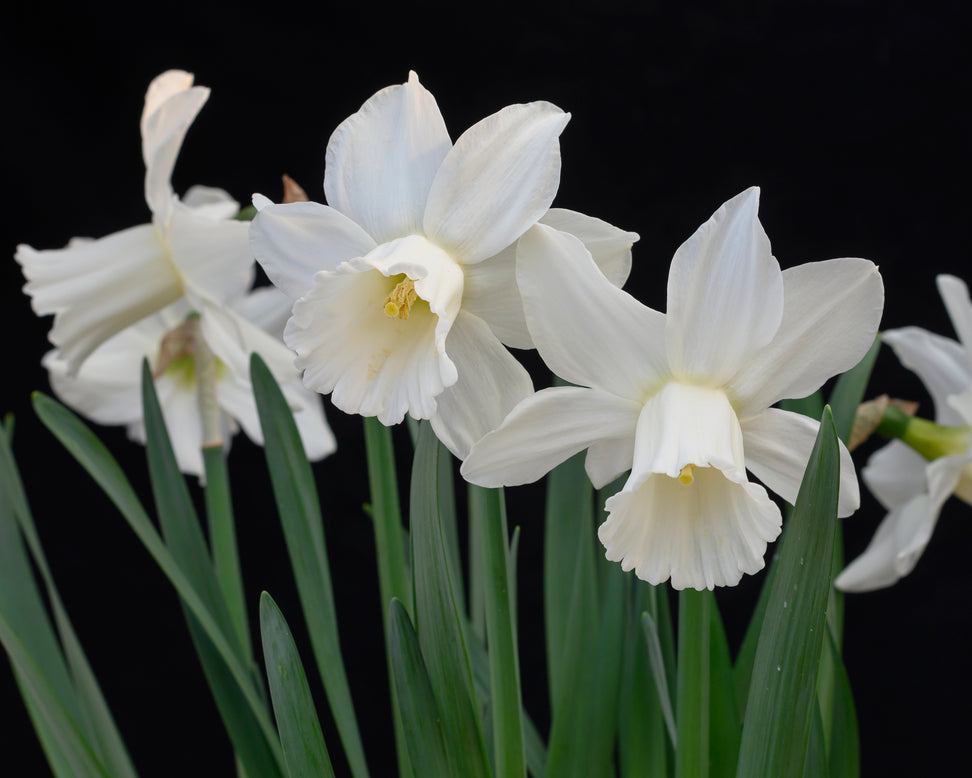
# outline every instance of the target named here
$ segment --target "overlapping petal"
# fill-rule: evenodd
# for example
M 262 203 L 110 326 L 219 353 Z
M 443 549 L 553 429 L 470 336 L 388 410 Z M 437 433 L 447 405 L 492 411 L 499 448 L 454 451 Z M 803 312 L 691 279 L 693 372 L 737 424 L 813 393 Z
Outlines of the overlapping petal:
M 622 230 L 600 219 L 567 209 L 551 208 L 538 222 L 570 234 L 580 239 L 605 277 L 615 286 L 622 287 L 630 274 L 632 260 L 631 251 L 632 245 L 639 240 L 639 235 L 634 232 Z
M 798 265 L 783 272 L 784 303 L 782 320 L 774 339 L 756 354 L 752 360 L 729 381 L 728 388 L 741 419 L 751 416 L 785 398 L 797 398 L 809 395 L 831 377 L 856 365 L 874 342 L 883 309 L 884 295 L 882 278 L 873 263 L 864 259 L 844 258 Z
M 358 224 L 333 208 L 313 202 L 286 203 L 261 207 L 250 226 L 249 236 L 251 251 L 274 285 L 296 301 L 312 287 L 314 274 L 322 270 L 334 271 L 341 262 L 368 254 L 377 244 Z
M 925 470 L 927 462 L 919 453 L 900 441 L 894 440 L 876 451 L 869 459 L 867 464 L 862 470 L 862 476 L 868 488 L 887 510 L 891 510 L 907 502 L 927 489 Z
M 430 189 L 423 221 L 424 233 L 462 263 L 474 263 L 492 257 L 514 242 L 548 210 L 559 186 L 560 172 L 559 136 L 570 116 L 548 102 L 535 102 L 509 106 L 473 125 L 458 139 L 441 164 Z
M 500 427 L 487 435 L 473 446 L 461 469 L 464 479 L 482 486 L 519 485 L 535 481 L 559 463 L 600 440 L 610 440 L 629 435 L 634 428 L 641 408 L 640 404 L 599 390 L 576 387 L 557 387 L 542 390 L 521 401 L 507 416 Z
M 431 418 L 432 428 L 441 442 L 461 460 L 466 458 L 473 444 L 499 425 L 517 403 L 532 393 L 533 386 L 528 372 L 502 345 L 484 321 L 465 311 L 461 311 L 449 332 L 446 343 L 449 355 L 456 368 L 458 378 L 455 384 L 445 389 L 436 398 L 436 412 Z
M 362 227 L 379 243 L 410 234 L 420 233 L 430 188 L 443 160 L 453 146 L 434 98 L 420 83 L 416 74 L 411 72 L 407 83 L 386 88 L 378 92 L 334 131 L 327 145 L 324 188 L 328 203 Z
M 143 225 L 112 234 L 99 240 L 76 242 L 64 249 L 38 251 L 26 245 L 19 246 L 15 256 L 28 280 L 23 290 L 30 295 L 35 312 L 40 315 L 54 313 L 56 318 L 50 336 L 72 373 L 76 371 L 84 359 L 106 340 L 123 329 L 178 299 L 182 293 L 181 281 L 165 254 L 151 225 Z
M 933 399 L 936 423 L 948 426 L 959 426 L 969 423 L 967 419 L 953 408 L 949 401 L 950 396 L 962 393 L 972 385 L 972 367 L 961 344 L 955 341 L 916 327 L 906 327 L 882 332 L 882 341 L 891 347 L 902 364 L 917 374 Z
M 820 423 L 801 414 L 771 408 L 741 422 L 745 450 L 746 466 L 768 488 L 794 505 L 817 435 Z M 844 443 L 839 441 L 840 471 L 838 507 L 838 518 L 846 518 L 860 507 L 860 492 L 853 461 Z
M 544 225 L 537 225 L 518 242 L 517 279 L 530 332 L 543 359 L 556 374 L 573 383 L 601 388 L 632 400 L 641 400 L 667 376 L 664 335 L 665 316 L 648 308 L 610 283 L 600 271 L 579 239 Z
M 770 251 L 770 244 L 757 217 L 759 189 L 751 188 L 727 202 L 676 251 L 669 274 L 666 331 L 667 352 L 672 372 L 681 379 L 701 381 L 709 385 L 722 385 L 735 373 L 746 366 L 751 354 L 771 341 L 780 325 L 784 305 L 783 285 L 780 268 Z
M 170 181 L 175 162 L 187 131 L 209 96 L 210 89 L 193 85 L 193 75 L 184 71 L 170 70 L 155 78 L 149 86 L 141 119 L 142 147 L 146 169 L 145 186 L 145 198 L 156 219 L 162 224 L 166 224 L 170 218 L 174 195 Z

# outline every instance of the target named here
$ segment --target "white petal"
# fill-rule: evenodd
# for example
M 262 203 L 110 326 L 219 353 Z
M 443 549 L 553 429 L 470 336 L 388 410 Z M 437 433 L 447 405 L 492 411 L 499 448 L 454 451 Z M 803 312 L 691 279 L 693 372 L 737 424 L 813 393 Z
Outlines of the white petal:
M 925 470 L 928 463 L 920 454 L 899 440 L 894 440 L 872 454 L 862 472 L 862 477 L 868 488 L 886 509 L 890 510 L 907 502 L 927 489 Z
M 856 365 L 873 343 L 882 314 L 884 297 L 882 280 L 875 264 L 863 259 L 846 258 L 804 264 L 783 271 L 784 301 L 783 319 L 775 338 L 732 378 L 728 388 L 741 418 L 753 415 L 782 399 L 807 396 L 821 386 L 827 379 Z
M 518 242 L 517 281 L 531 334 L 543 359 L 556 374 L 573 383 L 603 388 L 615 394 L 639 401 L 667 374 L 664 334 L 664 315 L 645 307 L 631 296 L 611 284 L 599 270 L 578 238 L 538 224 Z
M 207 304 L 200 317 L 200 327 L 206 343 L 223 365 L 223 371 L 217 382 L 217 393 L 220 406 L 235 419 L 254 443 L 262 444 L 263 440 L 249 373 L 249 361 L 251 352 L 259 354 L 279 384 L 294 415 L 305 449 L 310 459 L 318 459 L 336 450 L 334 437 L 325 420 L 319 396 L 302 386 L 299 375 L 293 364 L 295 355 L 285 344 L 231 311 Z
M 477 123 L 463 134 L 444 160 L 432 184 L 423 222 L 426 235 L 464 263 L 478 262 L 496 254 L 514 242 L 548 210 L 559 186 L 560 170 L 559 136 L 570 116 L 545 101 L 509 106 Z
M 928 464 L 923 471 L 927 479 L 927 490 L 896 506 L 882 522 L 867 549 L 836 578 L 835 584 L 840 590 L 857 592 L 873 590 L 889 586 L 912 571 L 931 538 L 943 504 L 955 489 L 963 469 L 972 461 L 972 456 L 958 456 L 942 457 Z
M 949 396 L 963 392 L 972 386 L 972 370 L 964 349 L 960 343 L 917 327 L 906 327 L 882 332 L 882 341 L 891 346 L 900 362 L 919 376 L 934 401 L 936 423 L 948 426 L 960 426 L 967 423 L 966 419 L 954 410 L 948 401 Z
M 458 374 L 457 382 L 444 390 L 436 399 L 437 411 L 431 418 L 431 424 L 437 436 L 460 461 L 466 458 L 472 445 L 489 432 L 497 428 L 506 416 L 518 402 L 533 393 L 533 385 L 528 373 L 497 339 L 484 321 L 462 310 L 451 328 L 446 343 L 450 357 L 454 363 Z
M 75 371 L 91 352 L 111 336 L 179 298 L 182 293 L 181 282 L 150 224 L 125 230 L 94 241 L 76 242 L 66 249 L 38 251 L 26 245 L 20 245 L 15 255 L 28 281 L 23 290 L 32 297 L 33 310 L 40 315 L 55 313 L 55 321 L 50 336 L 71 371 Z
M 772 408 L 741 422 L 747 468 L 769 488 L 791 504 L 795 503 L 819 427 L 819 422 L 803 415 Z M 855 512 L 860 506 L 860 493 L 853 461 L 843 442 L 838 441 L 840 457 L 840 474 L 838 508 L 838 517 L 845 518 Z
M 202 477 L 204 472 L 202 453 L 203 434 L 201 414 L 195 382 L 188 383 L 163 375 L 156 379 L 156 389 L 169 437 L 180 471 Z M 224 442 L 231 438 L 231 433 L 224 436 Z
M 756 350 L 770 342 L 780 325 L 784 301 L 782 277 L 779 265 L 771 254 L 769 241 L 757 217 L 759 189 L 751 188 L 727 202 L 680 247 L 673 258 L 669 274 L 666 335 L 667 351 L 673 373 L 681 378 L 702 380 L 710 385 L 724 384 L 749 358 Z
M 585 470 L 595 489 L 600 489 L 631 468 L 633 460 L 635 440 L 634 428 L 627 434 L 619 437 L 600 440 L 593 443 L 589 446 L 585 460 Z
M 174 165 L 186 133 L 201 108 L 209 97 L 210 89 L 203 87 L 192 87 L 193 75 L 184 71 L 170 70 L 157 77 L 149 86 L 141 119 L 142 147 L 146 168 L 145 187 L 146 200 L 155 217 L 163 224 L 168 222 L 173 202 L 173 192 L 170 181 Z
M 293 302 L 287 295 L 275 286 L 263 286 L 251 291 L 243 298 L 232 303 L 233 309 L 246 319 L 278 340 L 282 341 L 284 327 L 292 312 Z
M 341 262 L 364 255 L 376 247 L 374 240 L 355 223 L 333 208 L 312 202 L 301 202 L 289 204 L 264 205 L 251 223 L 249 234 L 251 251 L 272 282 L 295 301 L 311 288 L 314 274 L 321 270 L 334 270 Z
M 696 474 L 702 469 L 715 468 L 723 472 L 726 478 L 738 483 L 746 483 L 743 437 L 738 420 L 724 393 L 719 389 L 669 382 L 646 402 L 638 418 L 631 480 L 644 479 L 649 474 L 660 473 L 677 480 L 686 466 L 694 466 Z
M 199 215 L 214 220 L 225 220 L 235 218 L 240 210 L 239 203 L 227 192 L 221 188 L 196 185 L 189 189 L 181 199 L 181 203 Z
M 252 285 L 255 274 L 255 266 L 249 245 L 248 234 L 249 225 L 245 221 L 229 220 L 215 221 L 204 215 L 200 215 L 178 202 L 173 211 L 168 238 L 172 261 L 179 270 L 186 293 L 224 302 L 243 296 Z
M 962 392 L 948 397 L 946 403 L 947 407 L 954 411 L 954 416 L 959 419 L 958 425 L 967 424 L 972 424 L 972 388 Z
M 600 440 L 621 437 L 634 429 L 640 408 L 639 404 L 601 391 L 576 387 L 558 387 L 543 390 L 524 399 L 509 414 L 498 429 L 490 433 L 473 446 L 461 469 L 462 476 L 470 482 L 489 487 L 520 485 L 537 480 L 567 458 Z
M 634 569 L 638 577 L 655 585 L 670 579 L 674 588 L 712 589 L 716 586 L 736 585 L 744 573 L 753 574 L 763 567 L 766 544 L 779 535 L 782 515 L 763 488 L 755 484 L 730 482 L 717 468 L 696 469 L 695 481 L 688 485 L 665 475 L 655 474 L 638 483 L 634 474 L 622 491 L 609 498 L 606 504 L 610 516 L 597 530 L 608 560 L 620 561 L 623 571 Z
M 968 287 L 962 279 L 949 275 L 940 275 L 936 277 L 936 282 L 954 329 L 969 356 L 969 360 L 972 361 L 972 302 L 970 302 Z
M 523 306 L 516 280 L 516 243 L 494 256 L 482 262 L 463 266 L 465 278 L 462 308 L 466 311 L 484 320 L 501 342 L 513 348 L 528 349 L 533 348 L 534 344 L 527 327 Z
M 315 276 L 312 289 L 294 304 L 294 313 L 285 330 L 285 342 L 299 354 L 295 365 L 304 372 L 304 385 L 321 393 L 333 392 L 332 402 L 344 412 L 378 417 L 385 425 L 399 423 L 407 412 L 417 418 L 430 418 L 436 410 L 435 397 L 457 380 L 457 371 L 446 351 L 446 338 L 459 310 L 462 292 L 462 271 L 446 255 L 421 237 L 414 236 L 380 246 L 366 257 L 341 264 L 334 272 L 322 271 Z M 387 317 L 384 312 L 384 302 L 396 285 L 400 273 L 414 279 L 418 298 L 407 320 Z
M 631 246 L 640 239 L 637 233 L 622 230 L 600 219 L 566 209 L 552 208 L 539 221 L 543 224 L 573 235 L 582 241 L 601 271 L 612 284 L 620 288 L 627 280 L 631 267 Z
M 359 224 L 378 242 L 421 232 L 423 214 L 430 187 L 440 165 L 451 148 L 451 141 L 433 96 L 421 85 L 413 71 L 407 83 L 385 88 L 366 101 L 359 111 L 347 119 L 334 131 L 327 145 L 324 187 L 328 204 Z

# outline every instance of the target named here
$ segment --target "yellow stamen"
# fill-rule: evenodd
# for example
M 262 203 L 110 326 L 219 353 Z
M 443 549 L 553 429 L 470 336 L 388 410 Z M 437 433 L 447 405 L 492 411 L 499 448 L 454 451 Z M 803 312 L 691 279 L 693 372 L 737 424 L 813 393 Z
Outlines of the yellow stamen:
M 417 297 L 417 293 L 414 288 L 414 282 L 407 277 L 398 283 L 382 304 L 385 315 L 391 318 L 408 319 L 411 307 Z
M 695 468 L 695 464 L 688 464 L 682 468 L 678 476 L 679 482 L 685 485 L 693 483 L 694 479 L 693 473 Z

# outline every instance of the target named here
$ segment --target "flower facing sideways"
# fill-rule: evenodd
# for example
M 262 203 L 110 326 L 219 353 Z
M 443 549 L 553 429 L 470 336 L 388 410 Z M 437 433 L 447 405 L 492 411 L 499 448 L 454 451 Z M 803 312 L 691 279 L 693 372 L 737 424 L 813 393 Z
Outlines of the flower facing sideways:
M 737 583 L 743 574 L 761 569 L 767 543 L 779 535 L 782 514 L 763 487 L 747 480 L 747 469 L 785 500 L 795 500 L 819 422 L 769 406 L 781 399 L 807 396 L 831 376 L 855 365 L 874 340 L 883 306 L 883 284 L 874 264 L 863 259 L 840 259 L 806 264 L 781 272 L 757 217 L 758 189 L 750 189 L 723 205 L 676 253 L 669 273 L 667 314 L 652 311 L 606 281 L 579 240 L 540 224 L 523 237 L 518 246 L 517 279 L 530 331 L 543 359 L 554 372 L 577 386 L 545 389 L 519 403 L 499 427 L 476 444 L 461 469 L 466 479 L 486 487 L 532 482 L 569 456 L 587 448 L 586 470 L 597 488 L 631 468 L 623 489 L 607 501 L 608 517 L 598 531 L 608 557 L 655 585 L 670 578 L 674 587 L 700 589 Z M 846 517 L 858 507 L 859 495 L 852 460 L 842 445 L 839 514 Z
M 437 436 L 462 459 L 473 442 L 495 426 L 518 401 L 533 392 L 529 375 L 505 347 L 533 348 L 515 282 L 515 241 L 540 219 L 581 236 L 615 283 L 623 282 L 630 266 L 630 246 L 637 236 L 572 211 L 550 209 L 560 178 L 559 136 L 570 116 L 545 101 L 509 106 L 472 126 L 453 145 L 434 99 L 412 72 L 407 83 L 382 89 L 336 129 L 327 145 L 324 188 L 328 204 L 300 203 L 274 205 L 259 195 L 253 199 L 259 210 L 251 228 L 252 251 L 273 282 L 296 302 L 284 335 L 309 388 L 332 395 L 333 404 L 345 412 L 377 417 L 383 424 L 398 424 L 406 415 L 430 419 Z
M 845 568 L 835 581 L 835 586 L 845 591 L 856 592 L 874 590 L 892 585 L 913 570 L 931 538 L 943 505 L 951 494 L 972 505 L 972 447 L 967 433 L 957 448 L 929 461 L 905 443 L 895 440 L 875 452 L 862 472 L 862 477 L 871 491 L 888 511 L 866 550 Z M 907 327 L 885 331 L 881 340 L 890 345 L 903 365 L 917 374 L 933 399 L 936 424 L 952 428 L 972 426 L 972 304 L 966 284 L 954 276 L 937 276 L 937 284 L 960 342 L 940 336 L 918 327 Z
M 305 450 L 311 459 L 319 459 L 335 451 L 335 439 L 325 420 L 319 396 L 304 388 L 292 364 L 292 353 L 272 331 L 281 304 L 276 289 L 262 288 L 226 307 L 205 303 L 197 314 L 191 310 L 188 300 L 182 299 L 113 336 L 96 349 L 75 374 L 57 349 L 44 357 L 53 390 L 62 401 L 94 421 L 108 425 L 125 425 L 130 438 L 145 443 L 141 396 L 141 364 L 146 357 L 154 377 L 159 401 L 180 470 L 199 476 L 203 474 L 204 425 L 198 385 L 199 350 L 204 347 L 215 357 L 215 389 L 222 443 L 226 446 L 241 426 L 251 440 L 262 445 L 262 435 L 249 375 L 249 353 L 258 352 L 275 376 L 293 412 Z
M 193 75 L 172 69 L 154 79 L 147 92 L 141 122 L 143 157 L 146 165 L 145 196 L 152 214 L 152 223 L 133 227 L 96 240 L 74 240 L 64 249 L 38 251 L 27 245 L 20 245 L 15 255 L 28 281 L 25 287 L 37 315 L 55 314 L 50 336 L 68 370 L 73 373 L 99 345 L 132 324 L 188 295 L 196 309 L 204 299 L 222 302 L 242 296 L 252 284 L 254 267 L 247 243 L 248 224 L 233 219 L 240 206 L 223 190 L 193 186 L 182 200 L 174 194 L 169 180 L 186 131 L 209 96 L 209 89 L 193 85 Z

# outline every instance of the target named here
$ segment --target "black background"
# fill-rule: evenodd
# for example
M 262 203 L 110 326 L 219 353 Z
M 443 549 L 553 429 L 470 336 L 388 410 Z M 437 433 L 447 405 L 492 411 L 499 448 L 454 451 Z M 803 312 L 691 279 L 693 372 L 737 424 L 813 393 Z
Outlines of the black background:
M 562 138 L 562 181 L 556 203 L 640 232 L 628 289 L 649 305 L 664 309 L 667 266 L 676 247 L 724 201 L 752 184 L 762 186 L 761 218 L 783 267 L 838 256 L 864 256 L 880 264 L 888 293 L 883 328 L 915 324 L 952 335 L 933 281 L 943 271 L 969 278 L 969 16 L 965 4 L 860 2 L 734 4 L 732 11 L 650 2 L 488 6 L 412 4 L 394 10 L 276 2 L 253 8 L 146 3 L 126 15 L 48 4 L 6 9 L 0 41 L 6 138 L 0 158 L 4 191 L 0 277 L 2 329 L 0 411 L 17 414 L 16 450 L 46 552 L 69 611 L 142 776 L 233 775 L 231 752 L 194 656 L 174 593 L 112 506 L 34 418 L 28 392 L 48 387 L 40 363 L 50 322 L 33 317 L 13 255 L 16 243 L 57 248 L 76 235 L 99 236 L 146 221 L 138 124 L 145 87 L 158 72 L 174 67 L 190 70 L 213 94 L 188 135 L 173 178 L 179 193 L 195 183 L 222 186 L 243 202 L 256 190 L 279 199 L 279 175 L 287 171 L 320 201 L 326 139 L 334 127 L 380 87 L 404 81 L 413 68 L 436 97 L 453 138 L 478 119 L 510 103 L 546 98 L 573 114 Z M 968 551 L 972 543 L 968 506 L 951 499 L 915 573 L 888 591 L 847 597 L 846 660 L 856 695 L 866 776 L 953 775 L 966 760 L 970 679 Z M 372 535 L 360 505 L 368 499 L 359 420 L 327 408 L 341 449 L 317 467 L 345 656 L 373 775 L 391 774 L 393 761 Z M 229 458 L 253 625 L 259 591 L 270 590 L 296 630 L 307 663 L 312 665 L 260 450 L 238 437 Z M 510 520 L 521 525 L 521 659 L 526 703 L 542 730 L 547 725 L 540 587 L 541 518 L 534 489 L 509 493 Z M 0 760 L 24 760 L 15 775 L 48 774 L 9 671 L 0 665 Z M 718 593 L 733 646 L 737 646 L 763 576 Z M 927 400 L 919 382 L 884 351 L 870 390 Z M 142 493 L 147 481 L 142 450 L 116 429 L 100 432 Z M 849 558 L 862 551 L 883 513 L 866 493 L 862 511 L 844 524 Z M 340 751 L 332 722 L 324 721 L 333 755 Z M 315 678 L 313 692 L 323 711 L 323 694 Z

